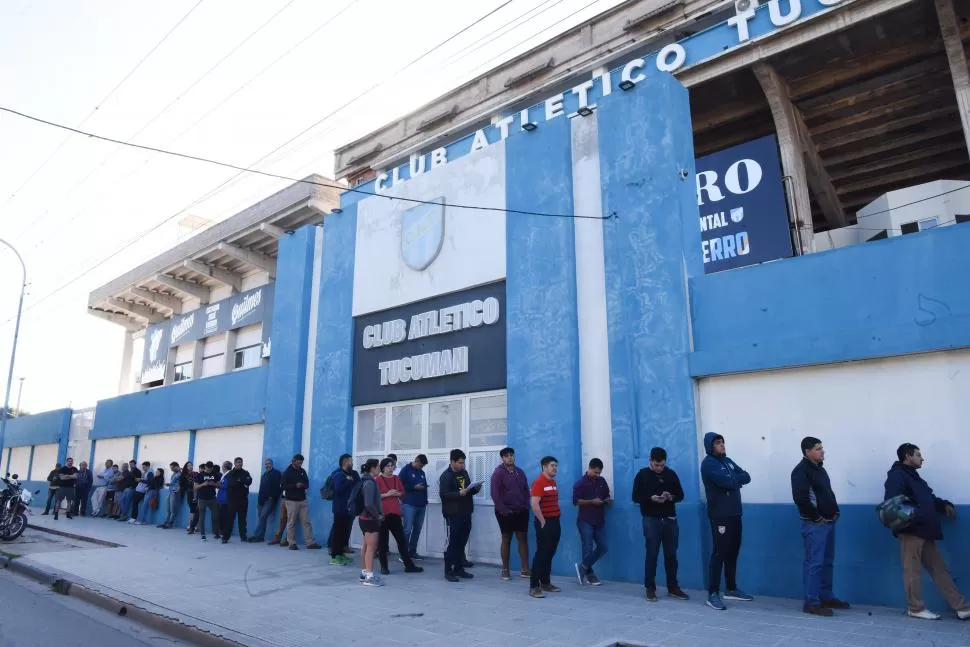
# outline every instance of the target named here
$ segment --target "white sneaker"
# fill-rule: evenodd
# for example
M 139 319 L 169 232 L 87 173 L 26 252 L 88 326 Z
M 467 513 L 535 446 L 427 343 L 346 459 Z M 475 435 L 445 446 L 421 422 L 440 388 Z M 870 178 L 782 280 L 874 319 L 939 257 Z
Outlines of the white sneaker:
M 126 522 L 129 524 L 134 525 L 136 522 L 136 520 L 134 519 L 130 519 Z
M 929 609 L 925 609 L 918 612 L 907 610 L 907 615 L 914 618 L 928 620 L 939 620 L 941 616 L 928 610 Z M 967 612 L 967 615 L 970 616 L 970 612 Z
M 957 615 L 960 620 L 970 620 L 970 609 L 965 609 L 957 611 Z

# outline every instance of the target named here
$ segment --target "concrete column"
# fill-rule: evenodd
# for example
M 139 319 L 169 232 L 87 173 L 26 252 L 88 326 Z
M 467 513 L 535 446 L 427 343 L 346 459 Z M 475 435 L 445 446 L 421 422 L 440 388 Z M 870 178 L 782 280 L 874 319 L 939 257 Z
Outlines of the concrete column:
M 236 339 L 237 335 L 235 330 L 231 330 L 226 333 L 226 349 L 224 357 L 225 361 L 224 369 L 224 373 L 231 373 L 234 369 L 234 356 L 236 348 Z
M 192 376 L 193 380 L 201 378 L 204 355 L 205 339 L 201 339 L 194 342 L 194 348 L 192 365 L 193 369 Z
M 124 340 L 122 360 L 118 386 L 118 394 L 123 395 L 132 391 L 132 378 L 131 374 L 133 355 L 133 334 L 127 330 L 124 334 Z
M 177 355 L 177 347 L 170 347 L 167 353 L 166 364 L 163 384 L 167 386 L 174 383 L 174 378 L 175 366 Z
M 935 4 L 953 83 L 967 149 L 970 154 L 970 71 L 966 54 L 962 43 L 961 34 L 954 7 L 953 0 L 936 0 Z

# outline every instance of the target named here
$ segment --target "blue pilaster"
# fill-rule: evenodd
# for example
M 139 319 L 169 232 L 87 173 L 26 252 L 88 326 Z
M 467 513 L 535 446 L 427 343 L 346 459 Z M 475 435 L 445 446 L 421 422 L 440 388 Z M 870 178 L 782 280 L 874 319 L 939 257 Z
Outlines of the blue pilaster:
M 701 554 L 703 523 L 699 490 L 697 436 L 693 383 L 689 371 L 690 332 L 687 276 L 703 274 L 699 252 L 691 125 L 687 90 L 669 75 L 654 75 L 628 92 L 621 92 L 602 100 L 598 111 L 603 213 L 615 216 L 604 222 L 604 238 L 616 505 L 609 516 L 612 558 L 602 571 L 605 576 L 641 582 L 642 571 L 629 568 L 630 561 L 644 554 L 641 514 L 631 500 L 633 478 L 648 463 L 651 446 L 662 446 L 668 451 L 668 465 L 678 473 L 687 498 L 678 506 L 681 529 L 680 584 L 697 588 L 703 584 Z
M 559 461 L 558 481 L 562 513 L 563 538 L 554 563 L 555 573 L 567 574 L 580 556 L 575 527 L 576 512 L 571 503 L 571 485 L 582 474 L 581 431 L 579 400 L 579 352 L 576 289 L 574 223 L 570 217 L 548 217 L 510 213 L 506 217 L 507 247 L 507 371 L 509 444 L 516 449 L 517 462 L 532 480 L 539 475 L 541 457 L 553 454 Z M 564 118 L 545 123 L 533 133 L 522 133 L 506 140 L 506 175 L 507 207 L 513 209 L 567 215 L 573 212 L 572 169 L 569 120 Z

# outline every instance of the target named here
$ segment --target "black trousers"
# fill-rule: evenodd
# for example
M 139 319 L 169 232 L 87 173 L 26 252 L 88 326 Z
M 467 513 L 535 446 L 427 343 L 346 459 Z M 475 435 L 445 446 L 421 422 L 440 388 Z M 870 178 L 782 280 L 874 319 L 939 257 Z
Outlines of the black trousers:
M 217 538 L 227 537 L 231 532 L 229 508 L 229 504 L 223 504 L 217 503 L 217 513 L 216 518 L 218 521 L 217 525 L 218 527 L 214 529 L 214 533 Z
M 552 562 L 559 544 L 561 533 L 560 519 L 556 517 L 546 517 L 544 526 L 540 526 L 538 520 L 534 520 L 534 525 L 536 536 L 536 549 L 533 560 L 530 585 L 533 588 L 551 584 L 551 574 Z
M 223 526 L 223 539 L 227 539 L 232 535 L 233 527 L 238 519 L 238 531 L 240 540 L 245 541 L 247 538 L 247 519 L 249 503 L 248 498 L 237 500 L 230 500 L 228 507 L 228 520 L 227 524 Z
M 57 493 L 57 488 L 49 487 L 44 513 L 49 514 Z
M 407 540 L 404 533 L 402 516 L 394 514 L 387 514 L 380 530 L 379 535 L 378 555 L 381 566 L 387 570 L 388 566 L 389 538 L 393 535 L 397 545 L 400 556 L 406 568 L 414 567 L 414 563 L 409 553 Z
M 91 490 L 90 486 L 76 487 L 76 496 L 73 508 L 73 513 L 82 516 L 86 516 L 88 511 L 88 505 L 90 500 Z
M 331 530 L 329 544 L 329 552 L 332 558 L 343 554 L 343 550 L 349 545 L 350 534 L 352 529 L 353 518 L 346 515 L 338 515 L 334 514 L 333 523 Z
M 715 519 L 710 519 L 713 549 L 709 567 L 709 593 L 715 593 L 720 592 L 721 573 L 723 568 L 726 587 L 728 591 L 737 589 L 736 579 L 738 558 L 741 546 L 742 534 L 742 517 Z
M 471 527 L 471 515 L 445 515 L 447 530 L 447 545 L 445 553 L 445 572 L 454 572 L 463 570 L 465 549 L 470 535 Z
M 132 500 L 130 518 L 136 520 L 137 520 L 140 506 L 144 499 L 147 493 L 137 491 L 133 493 Z

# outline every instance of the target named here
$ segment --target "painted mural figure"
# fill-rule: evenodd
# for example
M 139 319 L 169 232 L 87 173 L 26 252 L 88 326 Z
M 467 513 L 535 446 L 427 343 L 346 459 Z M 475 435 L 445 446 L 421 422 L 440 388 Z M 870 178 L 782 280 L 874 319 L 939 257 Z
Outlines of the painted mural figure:
M 510 569 L 511 547 L 513 535 L 516 539 L 520 564 L 520 577 L 525 578 L 531 577 L 528 554 L 528 536 L 530 500 L 528 479 L 524 471 L 515 464 L 515 450 L 509 446 L 500 451 L 501 464 L 496 467 L 491 476 L 490 489 L 491 497 L 495 507 L 494 511 L 501 535 L 500 555 L 502 560 L 501 579 L 507 581 L 511 580 Z
M 716 610 L 726 610 L 720 591 L 721 574 L 723 569 L 726 586 L 724 599 L 739 601 L 753 601 L 753 597 L 738 588 L 736 580 L 738 556 L 740 552 L 742 536 L 742 504 L 740 491 L 743 486 L 751 482 L 751 476 L 727 456 L 723 436 L 710 432 L 704 435 L 704 444 L 707 455 L 701 463 L 701 474 L 706 493 L 708 514 L 711 526 L 713 550 L 709 565 L 709 581 L 707 605 Z
M 593 570 L 593 565 L 608 552 L 605 517 L 607 507 L 612 501 L 609 485 L 601 475 L 604 465 L 600 458 L 592 458 L 589 463 L 587 472 L 573 485 L 573 504 L 579 507 L 577 519 L 577 526 L 580 536 L 581 544 L 582 562 L 574 564 L 579 585 L 600 586 L 601 582 Z
M 791 472 L 791 483 L 793 500 L 799 511 L 805 555 L 804 559 L 803 576 L 805 592 L 803 609 L 805 613 L 821 616 L 833 616 L 833 609 L 847 609 L 851 606 L 833 595 L 833 576 L 835 549 L 835 525 L 841 513 L 827 472 L 823 466 L 825 454 L 823 444 L 818 438 L 806 437 L 801 442 L 802 459 Z
M 905 495 L 914 502 L 917 512 L 912 524 L 894 533 L 899 540 L 903 570 L 903 578 L 907 599 L 907 614 L 915 618 L 935 620 L 941 617 L 926 608 L 922 598 L 921 567 L 925 568 L 948 603 L 962 621 L 970 618 L 970 604 L 954 583 L 936 542 L 943 539 L 941 517 L 956 517 L 955 507 L 951 502 L 936 496 L 928 484 L 918 473 L 924 461 L 918 446 L 905 442 L 897 450 L 897 460 L 888 472 L 885 484 L 885 500 L 900 495 Z
M 662 547 L 664 558 L 664 570 L 669 598 L 688 601 L 689 597 L 679 586 L 677 552 L 679 541 L 679 527 L 676 515 L 676 504 L 684 499 L 684 493 L 678 475 L 666 465 L 667 453 L 662 447 L 653 447 L 650 453 L 649 466 L 640 470 L 634 480 L 632 495 L 633 502 L 639 504 L 642 517 L 646 549 L 644 572 L 645 597 L 649 602 L 656 602 L 656 577 L 659 554 Z
M 558 460 L 551 456 L 545 456 L 541 461 L 542 471 L 531 487 L 531 506 L 534 516 L 534 524 L 536 535 L 536 550 L 533 558 L 532 573 L 530 580 L 530 597 L 543 598 L 546 592 L 559 593 L 561 589 L 551 583 L 551 574 L 552 564 L 561 536 L 560 512 L 558 487 L 555 479 L 558 469 Z

